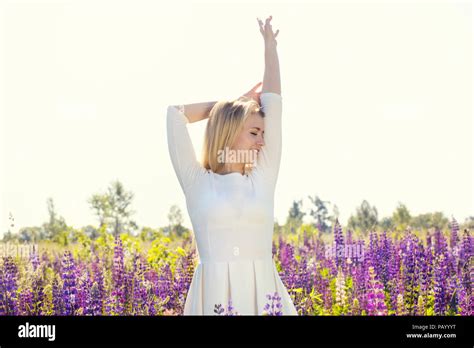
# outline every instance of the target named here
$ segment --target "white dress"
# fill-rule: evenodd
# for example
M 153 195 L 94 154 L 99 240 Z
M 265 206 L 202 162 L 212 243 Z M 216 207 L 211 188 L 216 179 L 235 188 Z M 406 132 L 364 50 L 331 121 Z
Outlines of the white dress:
M 262 315 L 266 303 L 271 303 L 265 295 L 277 292 L 281 298 L 281 311 L 283 315 L 299 315 L 278 273 L 272 257 L 272 241 L 274 222 L 274 192 L 280 166 L 282 130 L 282 96 L 274 93 L 261 93 L 261 102 L 265 116 L 265 144 L 258 155 L 256 165 L 250 174 L 233 173 L 221 175 L 206 169 L 197 161 L 192 143 L 186 126 L 189 121 L 185 115 L 182 107 L 169 106 L 167 112 L 167 131 L 169 151 L 172 163 L 181 187 L 185 195 L 187 208 L 193 228 L 199 259 L 185 302 L 184 315 L 214 315 L 215 304 L 220 304 L 226 309 L 230 299 L 235 311 L 242 315 Z

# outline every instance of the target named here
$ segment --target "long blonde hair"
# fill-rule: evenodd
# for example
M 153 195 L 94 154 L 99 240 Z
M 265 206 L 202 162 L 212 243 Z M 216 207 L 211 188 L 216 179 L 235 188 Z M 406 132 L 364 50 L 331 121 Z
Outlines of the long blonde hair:
M 265 116 L 258 102 L 253 99 L 245 97 L 241 97 L 233 101 L 221 101 L 216 103 L 213 107 L 210 112 L 203 143 L 202 156 L 202 164 L 205 169 L 211 170 L 215 173 L 221 173 L 225 168 L 225 163 L 218 163 L 218 151 L 227 148 L 231 149 L 233 144 L 243 127 L 245 121 L 251 114 L 256 113 L 263 117 Z

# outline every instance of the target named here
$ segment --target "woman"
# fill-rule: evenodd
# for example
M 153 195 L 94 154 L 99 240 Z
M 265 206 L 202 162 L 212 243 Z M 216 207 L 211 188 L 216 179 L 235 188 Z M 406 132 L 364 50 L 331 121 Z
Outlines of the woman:
M 282 104 L 279 65 L 276 37 L 279 31 L 272 32 L 271 15 L 264 23 L 257 19 L 264 40 L 265 54 L 265 67 L 263 86 L 259 83 L 246 94 L 234 101 L 209 102 L 168 107 L 167 121 L 168 143 L 171 161 L 186 198 L 187 207 L 193 227 L 199 259 L 185 302 L 184 315 L 215 315 L 215 306 L 219 304 L 225 307 L 230 301 L 239 315 L 258 315 L 263 313 L 265 304 L 270 302 L 267 295 L 277 292 L 282 304 L 280 310 L 283 315 L 297 315 L 297 311 L 276 269 L 272 256 L 272 240 L 274 221 L 274 192 L 277 179 L 281 155 L 281 124 Z M 208 119 L 204 142 L 202 163 L 197 162 L 186 124 Z M 248 156 L 234 156 L 241 154 Z

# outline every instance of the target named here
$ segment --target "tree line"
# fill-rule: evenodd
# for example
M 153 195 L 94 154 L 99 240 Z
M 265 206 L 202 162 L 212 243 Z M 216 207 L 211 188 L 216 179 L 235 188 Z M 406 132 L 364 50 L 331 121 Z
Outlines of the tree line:
M 17 233 L 12 233 L 10 228 L 3 235 L 3 242 L 13 241 L 22 242 L 38 242 L 44 240 L 48 240 L 65 245 L 78 240 L 82 234 L 92 239 L 98 238 L 101 233 L 106 233 L 116 236 L 123 233 L 139 236 L 143 240 L 153 240 L 158 235 L 180 237 L 190 233 L 190 229 L 183 225 L 183 216 L 180 208 L 176 205 L 171 206 L 168 215 L 168 225 L 155 229 L 148 227 L 139 227 L 132 217 L 135 212 L 131 208 L 134 194 L 126 190 L 120 181 L 115 181 L 110 184 L 105 193 L 94 194 L 88 199 L 88 203 L 98 220 L 98 227 L 88 225 L 78 229 L 68 226 L 64 218 L 58 215 L 52 198 L 47 198 L 47 205 L 49 220 L 40 226 L 28 227 L 21 227 Z M 437 228 L 441 230 L 448 228 L 450 221 L 442 212 L 427 213 L 416 215 L 412 215 L 406 205 L 400 202 L 391 216 L 379 218 L 377 208 L 364 199 L 349 218 L 346 226 L 341 227 L 364 233 L 375 229 L 404 231 L 406 228 L 421 229 Z M 275 233 L 296 233 L 303 224 L 306 215 L 310 220 L 310 225 L 323 233 L 330 233 L 335 223 L 339 218 L 339 210 L 337 206 L 316 196 L 308 196 L 311 205 L 304 210 L 302 199 L 293 201 L 289 209 L 285 223 L 281 225 L 275 222 L 274 229 Z M 474 229 L 474 216 L 470 216 L 461 224 L 462 228 Z M 10 214 L 10 227 L 14 228 L 14 217 Z

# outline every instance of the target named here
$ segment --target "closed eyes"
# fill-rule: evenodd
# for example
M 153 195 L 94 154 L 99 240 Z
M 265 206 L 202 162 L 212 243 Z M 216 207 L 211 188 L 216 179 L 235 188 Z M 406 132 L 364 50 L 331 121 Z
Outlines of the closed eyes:
M 253 127 L 253 128 L 258 130 L 258 131 L 262 130 L 258 127 Z M 257 135 L 257 133 L 253 132 L 250 133 L 255 136 Z M 262 131 L 262 138 L 264 136 L 265 132 L 266 131 Z

